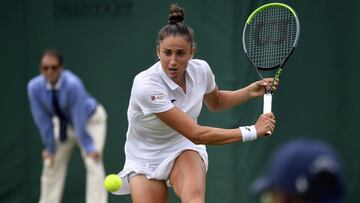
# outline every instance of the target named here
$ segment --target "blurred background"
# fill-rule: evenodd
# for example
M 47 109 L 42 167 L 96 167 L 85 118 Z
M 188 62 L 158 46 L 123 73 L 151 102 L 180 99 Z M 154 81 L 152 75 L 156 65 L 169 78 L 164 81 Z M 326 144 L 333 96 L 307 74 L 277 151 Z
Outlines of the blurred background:
M 1 125 L 0 150 L 0 202 L 37 202 L 39 197 L 42 147 L 39 133 L 31 117 L 26 91 L 27 82 L 39 73 L 39 56 L 45 48 L 57 48 L 64 54 L 66 67 L 81 77 L 88 91 L 104 105 L 108 114 L 108 130 L 104 158 L 106 173 L 117 173 L 122 169 L 124 162 L 124 144 L 126 137 L 127 123 L 126 112 L 133 78 L 137 73 L 150 67 L 157 59 L 155 52 L 157 32 L 167 21 L 169 7 L 173 1 L 161 0 L 154 1 L 138 0 L 21 0 L 17 1 L 1 0 L 0 5 L 0 65 L 1 69 L 0 84 L 0 121 Z M 240 143 L 220 146 L 208 146 L 209 162 L 206 202 L 213 203 L 257 202 L 257 198 L 249 193 L 249 185 L 263 170 L 268 156 L 278 145 L 297 137 L 310 137 L 328 142 L 339 152 L 343 160 L 347 186 L 346 190 L 347 202 L 357 202 L 360 198 L 360 159 L 356 157 L 360 154 L 359 137 L 360 94 L 359 87 L 360 13 L 360 2 L 355 0 L 313 0 L 281 1 L 293 7 L 299 16 L 301 27 L 300 42 L 287 64 L 280 80 L 280 86 L 273 99 L 273 111 L 277 118 L 277 129 L 271 137 L 244 144 Z M 259 78 L 247 60 L 242 47 L 242 31 L 246 18 L 254 9 L 271 1 L 239 0 L 220 1 L 202 0 L 179 0 L 175 2 L 185 8 L 186 23 L 194 29 L 197 46 L 196 58 L 204 59 L 210 64 L 220 88 L 233 90 L 245 86 Z M 240 106 L 220 113 L 209 112 L 205 107 L 199 119 L 200 124 L 233 129 L 240 125 L 253 124 L 262 110 L 262 97 Z M 79 150 L 75 149 L 70 163 L 63 201 L 69 203 L 85 202 L 85 172 Z M 109 202 L 131 202 L 130 197 L 109 195 Z M 180 202 L 171 191 L 171 202 Z

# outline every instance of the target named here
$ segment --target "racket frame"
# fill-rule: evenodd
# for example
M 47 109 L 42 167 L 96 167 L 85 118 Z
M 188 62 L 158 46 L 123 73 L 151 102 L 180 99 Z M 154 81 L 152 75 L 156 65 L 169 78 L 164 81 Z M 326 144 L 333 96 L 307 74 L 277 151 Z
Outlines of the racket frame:
M 247 57 L 255 69 L 257 73 L 261 79 L 264 79 L 261 73 L 260 74 L 260 70 L 267 71 L 278 69 L 274 77 L 274 81 L 278 80 L 282 72 L 283 68 L 283 66 L 287 61 L 290 56 L 293 52 L 297 45 L 300 33 L 300 25 L 298 17 L 295 11 L 289 6 L 285 4 L 281 3 L 270 3 L 262 6 L 258 8 L 250 14 L 250 15 L 246 21 L 243 31 L 243 34 L 242 39 L 244 52 L 246 53 Z M 275 7 L 273 6 L 277 6 L 284 7 L 292 12 L 291 13 L 294 15 L 296 22 L 296 28 L 297 28 L 294 42 L 287 56 L 281 63 L 276 65 L 272 67 L 262 67 L 255 65 L 255 64 L 251 59 L 248 54 L 248 52 L 246 48 L 245 37 L 247 27 L 253 20 L 258 13 L 270 7 Z M 263 99 L 263 113 L 268 113 L 272 111 L 272 97 L 274 85 L 274 83 L 272 83 L 272 85 L 270 89 L 265 89 L 265 93 Z M 266 135 L 272 135 L 271 131 L 267 131 Z

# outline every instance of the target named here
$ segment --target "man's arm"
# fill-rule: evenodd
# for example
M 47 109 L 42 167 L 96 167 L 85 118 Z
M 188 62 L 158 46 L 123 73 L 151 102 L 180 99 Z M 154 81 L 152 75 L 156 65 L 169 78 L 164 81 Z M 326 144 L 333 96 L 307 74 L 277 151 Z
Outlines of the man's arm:
M 44 144 L 46 148 L 49 153 L 54 154 L 55 152 L 55 142 L 53 126 L 52 119 L 52 115 L 40 102 L 40 96 L 39 91 L 37 91 L 34 83 L 29 83 L 28 88 L 28 95 L 30 106 L 31 112 L 36 125 L 39 129 L 43 144 Z
M 79 139 L 80 144 L 84 147 L 86 153 L 91 153 L 96 151 L 93 141 L 86 127 L 87 122 L 88 118 L 87 119 L 86 104 L 87 94 L 85 89 L 81 83 L 77 83 L 71 84 L 69 91 L 71 101 L 70 102 L 70 112 L 75 131 Z

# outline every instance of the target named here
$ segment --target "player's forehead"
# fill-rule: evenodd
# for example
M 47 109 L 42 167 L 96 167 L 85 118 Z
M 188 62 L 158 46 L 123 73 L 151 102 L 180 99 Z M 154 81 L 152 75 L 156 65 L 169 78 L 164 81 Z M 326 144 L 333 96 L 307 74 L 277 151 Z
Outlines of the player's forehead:
M 175 50 L 186 50 L 190 48 L 191 48 L 191 43 L 187 40 L 186 36 L 178 35 L 172 35 L 168 36 L 159 42 L 160 49 Z

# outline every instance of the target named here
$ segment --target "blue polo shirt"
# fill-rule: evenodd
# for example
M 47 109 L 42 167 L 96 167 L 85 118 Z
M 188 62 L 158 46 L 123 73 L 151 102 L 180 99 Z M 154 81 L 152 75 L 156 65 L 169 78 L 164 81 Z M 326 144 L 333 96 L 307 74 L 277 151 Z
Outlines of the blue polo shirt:
M 85 150 L 87 152 L 91 152 L 95 151 L 94 143 L 86 128 L 87 121 L 94 111 L 95 111 L 97 103 L 95 99 L 88 94 L 81 80 L 75 74 L 68 70 L 63 70 L 59 79 L 55 86 L 50 85 L 42 74 L 30 80 L 27 87 L 32 115 L 41 135 L 42 141 L 50 153 L 55 153 L 55 140 L 52 119 L 55 115 L 52 103 L 52 90 L 55 89 L 58 91 L 58 97 L 60 108 L 65 115 L 69 123 L 74 129 L 79 142 Z

